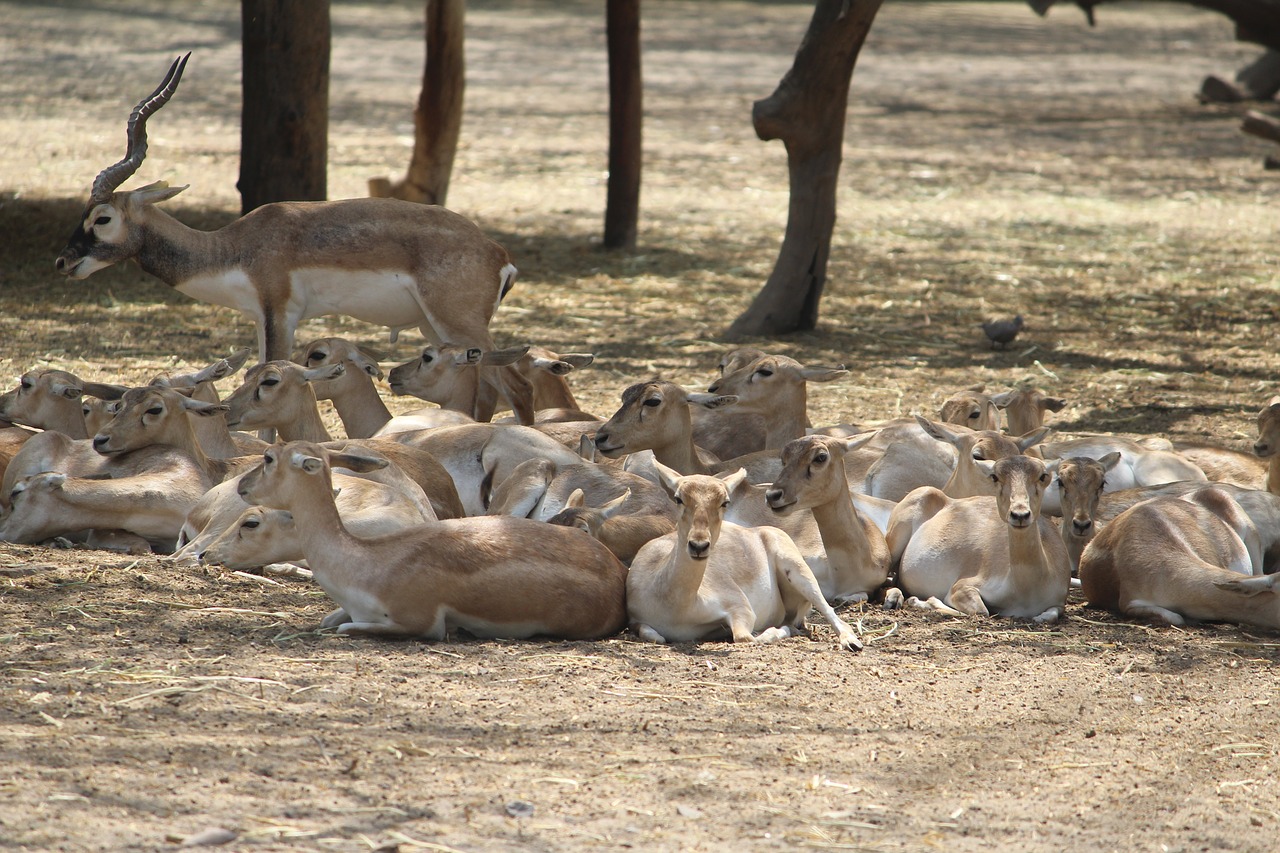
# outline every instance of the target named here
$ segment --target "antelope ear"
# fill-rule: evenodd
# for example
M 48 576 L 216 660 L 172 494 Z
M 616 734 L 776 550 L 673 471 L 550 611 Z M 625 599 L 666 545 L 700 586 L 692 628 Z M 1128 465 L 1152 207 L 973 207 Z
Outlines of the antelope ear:
M 479 360 L 479 364 L 487 366 L 504 366 L 513 364 L 521 359 L 528 352 L 529 344 L 522 347 L 514 347 L 497 350 L 493 350 L 483 353 Z
M 391 463 L 388 459 L 377 456 L 370 456 L 348 452 L 332 452 L 328 454 L 330 466 L 343 468 L 356 473 L 367 473 L 385 468 Z M 315 473 L 309 470 L 308 473 Z
M 735 471 L 727 475 L 722 473 L 718 476 L 724 483 L 731 496 L 747 478 L 747 472 L 745 468 L 740 468 Z
M 847 377 L 850 375 L 850 371 L 842 367 L 835 368 L 821 367 L 803 368 L 800 372 L 801 376 L 807 381 L 814 382 L 828 382 Z
M 833 446 L 841 448 L 839 452 L 846 455 L 854 450 L 858 449 L 869 443 L 877 436 L 879 431 L 875 430 L 870 432 L 841 439 L 837 442 L 832 442 Z
M 346 370 L 345 364 L 339 363 L 327 365 L 317 368 L 303 370 L 303 377 L 305 381 L 310 382 L 329 380 L 339 377 L 345 374 Z
M 229 406 L 222 404 L 214 404 L 191 399 L 190 397 L 182 396 L 182 406 L 187 412 L 195 414 L 199 416 L 210 416 L 221 413 L 225 413 L 229 411 Z
M 983 476 L 990 477 L 994 476 L 994 472 L 995 460 L 974 460 L 977 466 L 983 474 Z
M 1101 457 L 1097 460 L 1104 468 L 1107 472 L 1111 470 L 1121 461 L 1122 455 L 1120 451 L 1114 451 Z
M 1062 398 L 1045 398 L 1043 402 L 1046 409 L 1056 413 L 1061 412 L 1067 404 L 1066 400 Z
M 575 488 L 565 501 L 564 508 L 577 508 L 585 505 L 584 493 L 581 488 Z
M 1015 442 L 1021 451 L 1024 452 L 1031 447 L 1043 441 L 1052 430 L 1048 427 L 1041 427 L 1014 439 Z
M 993 395 L 989 398 L 997 407 L 1002 409 L 1007 407 L 1012 400 L 1016 392 L 1012 390 Z
M 165 201 L 188 189 L 190 185 L 182 185 L 171 188 L 166 181 L 160 181 L 132 191 L 132 198 L 143 204 L 153 204 Z
M 603 518 L 607 520 L 615 515 L 632 495 L 632 489 L 628 488 L 620 496 L 606 503 L 599 508 Z
M 961 434 L 950 429 L 941 423 L 929 420 L 917 414 L 915 418 L 919 425 L 928 435 L 936 440 L 945 442 L 953 445 L 957 445 Z
M 55 396 L 61 396 L 70 399 L 77 399 L 83 395 L 84 391 L 83 387 L 71 384 L 60 382 L 55 382 L 51 384 L 51 389 Z
M 700 392 L 690 392 L 686 397 L 686 402 L 690 405 L 696 405 L 708 409 L 713 409 L 737 403 L 739 399 L 736 395 L 718 395 Z
M 659 483 L 673 500 L 678 487 L 678 483 L 682 475 L 677 471 L 664 465 L 660 462 L 654 459 L 653 464 L 659 479 Z

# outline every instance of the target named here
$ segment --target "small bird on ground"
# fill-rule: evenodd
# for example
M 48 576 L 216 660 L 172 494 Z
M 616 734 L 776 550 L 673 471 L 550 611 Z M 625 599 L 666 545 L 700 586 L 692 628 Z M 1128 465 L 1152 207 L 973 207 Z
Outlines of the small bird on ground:
M 1011 319 L 996 319 L 987 321 L 982 324 L 983 331 L 992 344 L 992 348 L 1004 348 L 1014 340 L 1023 327 L 1023 318 L 1020 314 Z

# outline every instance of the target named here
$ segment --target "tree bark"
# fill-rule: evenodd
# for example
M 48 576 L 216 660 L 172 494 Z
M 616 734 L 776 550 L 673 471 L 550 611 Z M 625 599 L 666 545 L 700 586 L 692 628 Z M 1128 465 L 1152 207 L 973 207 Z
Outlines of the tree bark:
M 427 204 L 445 205 L 461 129 L 465 88 L 465 0 L 425 0 L 425 59 L 422 87 L 414 116 L 415 132 L 414 149 L 405 179 L 393 183 L 386 178 L 374 178 L 369 181 L 370 196 L 391 197 Z
M 243 90 L 241 163 L 238 187 L 242 197 L 242 213 L 266 203 L 287 200 L 324 200 L 326 195 L 330 21 L 328 0 L 242 0 L 243 45 L 242 50 Z
M 791 67 L 773 94 L 753 105 L 753 123 L 758 137 L 766 141 L 781 138 L 787 151 L 790 188 L 788 223 L 774 271 L 749 308 L 733 322 L 727 333 L 728 337 L 765 336 L 815 328 L 819 304 L 826 282 L 826 271 L 836 214 L 836 194 L 847 111 L 848 90 L 856 61 L 882 0 L 817 0 L 814 14 Z
M 605 248 L 634 249 L 637 238 L 642 156 L 642 88 L 640 30 L 640 0 L 608 0 L 606 9 L 610 105 L 610 138 L 608 162 L 608 180 L 603 242 Z

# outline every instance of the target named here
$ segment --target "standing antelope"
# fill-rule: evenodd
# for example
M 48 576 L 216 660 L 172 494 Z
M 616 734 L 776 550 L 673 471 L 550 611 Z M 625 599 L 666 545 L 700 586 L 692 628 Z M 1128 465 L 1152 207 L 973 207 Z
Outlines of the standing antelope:
M 130 192 L 116 189 L 139 169 L 147 152 L 146 121 L 174 95 L 190 53 L 175 60 L 161 85 L 135 107 L 129 118 L 126 157 L 97 175 L 82 219 L 55 264 L 58 271 L 78 281 L 114 263 L 134 258 L 143 269 L 189 297 L 238 310 L 255 321 L 261 361 L 289 358 L 297 325 L 305 319 L 338 313 L 390 327 L 392 342 L 402 330 L 416 326 L 431 341 L 447 340 L 492 349 L 488 326 L 500 302 L 513 285 L 516 272 L 506 251 L 466 218 L 443 208 L 389 199 L 355 199 L 321 202 L 282 202 L 264 205 L 215 232 L 201 232 L 188 227 L 155 206 L 185 190 L 160 181 Z M 533 421 L 528 381 L 512 368 L 488 371 L 485 380 L 497 382 L 524 424 Z

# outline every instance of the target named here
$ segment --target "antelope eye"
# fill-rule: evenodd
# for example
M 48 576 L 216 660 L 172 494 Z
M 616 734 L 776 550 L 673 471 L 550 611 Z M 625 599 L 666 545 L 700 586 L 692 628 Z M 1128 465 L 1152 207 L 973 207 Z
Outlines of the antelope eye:
M 242 528 L 251 529 L 255 529 L 259 527 L 261 523 L 260 519 L 256 517 L 252 517 L 245 520 L 242 524 Z
M 721 509 L 725 509 L 729 507 L 731 503 L 729 499 L 726 499 L 721 505 Z
M 163 414 L 163 408 L 159 406 L 154 406 L 146 410 L 146 414 L 156 416 Z
M 321 360 L 325 358 L 326 354 L 322 352 L 316 351 L 318 352 L 313 352 L 308 355 L 308 360 L 311 361 Z
M 422 358 L 422 362 L 425 364 L 429 364 L 434 360 L 434 356 L 429 353 L 423 353 Z
M 772 376 L 774 373 L 774 371 L 769 369 L 763 369 L 763 368 L 756 371 L 754 375 L 765 378 Z
M 985 461 L 985 456 L 982 450 L 976 448 L 972 453 L 972 459 L 979 461 Z
M 995 474 L 990 475 L 990 476 L 993 483 L 999 483 L 999 477 Z
M 32 381 L 24 377 L 20 381 L 20 387 L 24 390 L 30 390 L 32 386 Z
M 968 417 L 968 419 L 978 419 L 980 415 L 980 413 L 975 411 L 971 413 Z
M 819 464 L 827 462 L 830 456 L 825 452 L 821 452 L 816 454 L 814 458 L 814 462 Z
M 679 496 L 675 496 L 673 499 L 676 505 L 680 505 L 680 506 L 684 505 L 682 500 Z
M 662 401 L 660 398 L 650 398 L 645 400 L 643 405 L 647 407 L 657 407 L 661 405 Z
M 111 223 L 111 216 L 103 215 L 96 218 L 93 225 L 105 225 Z

